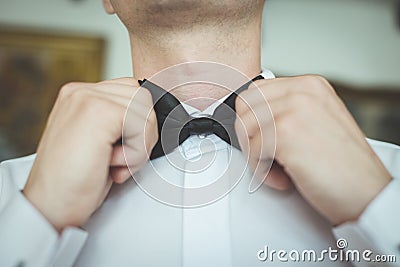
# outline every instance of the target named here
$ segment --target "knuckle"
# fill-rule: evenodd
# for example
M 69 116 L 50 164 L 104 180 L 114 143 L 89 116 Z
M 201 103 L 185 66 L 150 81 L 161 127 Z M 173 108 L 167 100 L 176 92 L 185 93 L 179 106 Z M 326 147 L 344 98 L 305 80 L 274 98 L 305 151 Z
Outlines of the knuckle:
M 144 138 L 145 138 L 145 143 L 146 155 L 150 156 L 151 152 L 156 144 L 157 144 L 158 140 L 158 131 L 153 131 L 152 134 L 146 134 Z
M 325 84 L 327 82 L 326 78 L 320 75 L 310 74 L 308 75 L 304 75 L 303 78 L 308 84 L 313 85 L 317 85 Z
M 144 98 L 147 103 L 152 104 L 153 98 L 152 100 L 152 95 L 148 89 L 142 88 L 137 89 L 139 90 L 138 93 L 142 94 Z
M 258 135 L 261 134 L 261 128 L 257 125 L 253 125 L 247 128 L 247 134 L 249 138 L 253 138 Z
M 236 113 L 241 115 L 245 113 L 248 109 L 248 105 L 246 100 L 249 93 L 248 91 L 245 91 L 238 95 L 235 101 L 235 107 Z
M 69 82 L 71 83 L 67 83 L 62 86 L 59 91 L 59 98 L 64 99 L 70 96 L 80 85 L 80 83 L 74 82 Z
M 91 116 L 98 116 L 104 112 L 105 108 L 103 102 L 96 98 L 88 98 L 90 99 L 86 99 L 80 103 L 82 103 L 82 105 L 80 106 L 83 113 L 88 115 Z
M 89 100 L 90 100 L 89 90 L 85 88 L 78 88 L 80 89 L 75 89 L 71 91 L 69 97 L 71 102 L 76 103 L 80 103 L 85 102 Z
M 244 128 L 241 121 L 236 118 L 235 122 L 234 123 L 235 132 L 239 135 L 242 133 Z
M 150 123 L 152 127 L 156 127 L 157 125 L 157 119 L 156 114 L 154 110 L 155 109 L 151 109 L 151 110 L 148 116 L 147 121 L 149 123 Z
M 307 75 L 303 76 L 304 81 L 308 88 L 312 89 L 312 92 L 317 96 L 322 97 L 326 97 L 328 93 L 329 94 L 330 94 L 334 91 L 328 80 L 324 77 L 320 75 Z
M 246 135 L 250 138 L 254 138 L 257 134 L 261 133 L 261 129 L 260 126 L 257 121 L 253 119 L 253 120 L 248 122 L 244 124 L 244 130 L 246 131 Z
M 155 129 L 154 134 L 152 145 L 152 148 L 157 144 L 159 137 L 158 131 L 156 130 Z
M 146 122 L 149 125 L 146 127 L 150 132 L 150 136 L 153 138 L 150 138 L 151 147 L 152 146 L 153 146 L 157 143 L 158 139 L 158 129 L 157 118 L 154 110 L 151 110 Z
M 75 106 L 79 113 L 83 115 L 93 116 L 97 116 L 100 114 L 104 113 L 105 110 L 109 111 L 110 110 L 105 107 L 105 101 L 104 101 L 97 97 L 91 94 L 85 89 L 81 89 L 79 90 L 75 90 L 71 96 L 70 97 L 72 104 L 72 106 Z
M 276 124 L 276 129 L 277 137 L 280 138 L 284 139 L 291 138 L 293 132 L 295 132 L 294 129 L 298 129 L 297 125 L 299 124 L 299 120 L 292 114 L 294 113 L 289 113 L 280 117 Z

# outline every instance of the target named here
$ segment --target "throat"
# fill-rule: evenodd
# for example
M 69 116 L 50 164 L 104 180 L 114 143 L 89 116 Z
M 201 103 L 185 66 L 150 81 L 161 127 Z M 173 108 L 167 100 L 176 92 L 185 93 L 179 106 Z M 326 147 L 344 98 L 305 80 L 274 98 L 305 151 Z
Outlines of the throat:
M 169 92 L 174 95 L 179 101 L 191 106 L 201 111 L 203 111 L 211 105 L 222 98 L 230 94 L 231 92 L 230 90 L 215 85 L 205 84 L 190 84 L 178 87 Z

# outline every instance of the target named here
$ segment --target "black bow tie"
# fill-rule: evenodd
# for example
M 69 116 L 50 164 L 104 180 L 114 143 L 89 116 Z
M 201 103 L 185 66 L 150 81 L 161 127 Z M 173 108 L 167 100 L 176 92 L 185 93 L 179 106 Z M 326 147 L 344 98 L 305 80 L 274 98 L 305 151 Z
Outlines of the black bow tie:
M 152 151 L 150 159 L 155 159 L 171 152 L 188 138 L 192 135 L 202 135 L 215 134 L 223 140 L 236 148 L 240 149 L 239 143 L 235 132 L 234 125 L 236 119 L 235 106 L 235 102 L 237 95 L 248 88 L 251 83 L 264 77 L 260 75 L 242 86 L 234 92 L 220 105 L 215 109 L 214 114 L 210 117 L 195 118 L 189 115 L 181 104 L 179 100 L 170 93 L 153 83 L 147 80 L 139 81 L 139 85 L 149 90 L 152 96 L 158 125 L 159 139 Z

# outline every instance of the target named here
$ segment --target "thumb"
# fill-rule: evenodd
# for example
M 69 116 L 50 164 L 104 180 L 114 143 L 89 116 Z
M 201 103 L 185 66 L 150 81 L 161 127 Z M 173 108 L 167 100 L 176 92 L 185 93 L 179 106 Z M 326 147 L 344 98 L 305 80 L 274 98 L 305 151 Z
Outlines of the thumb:
M 267 175 L 266 180 L 265 178 L 264 184 L 274 189 L 280 190 L 282 191 L 290 189 L 293 187 L 293 183 L 292 183 L 290 178 L 286 173 L 281 165 L 275 161 L 274 162 L 270 170 Z

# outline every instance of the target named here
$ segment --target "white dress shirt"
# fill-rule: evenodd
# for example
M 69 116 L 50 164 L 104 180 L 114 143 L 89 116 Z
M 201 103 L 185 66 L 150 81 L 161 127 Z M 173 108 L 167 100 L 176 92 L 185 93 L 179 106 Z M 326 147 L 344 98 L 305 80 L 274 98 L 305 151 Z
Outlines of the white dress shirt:
M 279 265 L 294 266 L 352 266 L 376 266 L 377 263 L 329 261 L 319 262 L 281 262 L 275 257 L 274 261 L 260 261 L 257 254 L 267 246 L 269 250 L 303 251 L 314 250 L 318 253 L 330 247 L 337 250 L 336 239 L 343 238 L 348 242 L 347 249 L 370 250 L 377 254 L 396 255 L 398 265 L 400 258 L 400 147 L 377 141 L 367 140 L 395 179 L 374 199 L 356 222 L 350 222 L 332 229 L 329 223 L 311 208 L 296 190 L 281 192 L 263 186 L 252 195 L 248 191 L 251 174 L 246 168 L 243 178 L 227 195 L 211 204 L 196 208 L 179 208 L 166 205 L 152 198 L 142 190 L 132 178 L 122 185 L 114 185 L 103 204 L 82 228 L 66 228 L 60 236 L 45 219 L 20 192 L 25 184 L 34 160 L 34 155 L 1 163 L 0 172 L 0 266 L 52 266 L 61 267 L 158 266 L 275 266 Z M 182 170 L 172 166 L 165 156 L 148 163 L 138 174 L 146 180 L 156 179 L 155 170 L 171 183 L 187 187 L 197 187 L 209 184 L 222 175 L 233 177 L 242 171 L 245 161 L 240 152 L 214 135 L 204 136 L 191 136 L 168 157 L 183 156 Z M 212 114 L 222 99 L 202 112 L 184 104 L 189 114 L 196 117 Z M 204 164 L 208 166 L 201 171 L 192 173 L 189 169 Z M 265 78 L 273 78 L 272 72 L 264 71 Z

